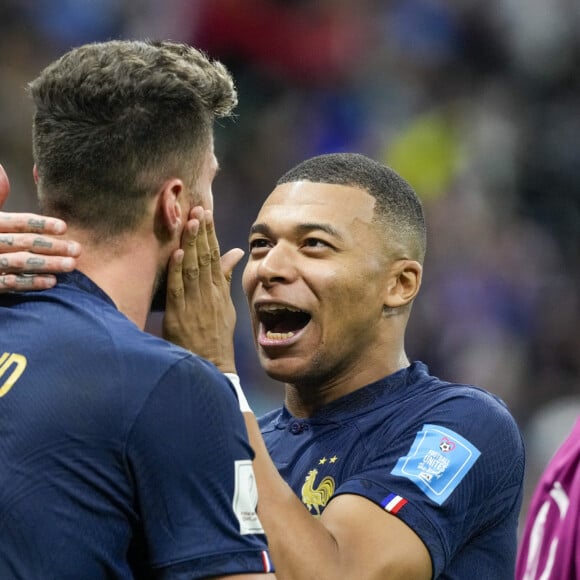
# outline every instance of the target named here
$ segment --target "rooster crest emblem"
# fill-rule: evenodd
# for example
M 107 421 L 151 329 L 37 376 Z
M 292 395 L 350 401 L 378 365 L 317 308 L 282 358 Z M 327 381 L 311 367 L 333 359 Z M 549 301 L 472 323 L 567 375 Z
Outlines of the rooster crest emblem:
M 320 509 L 325 507 L 335 490 L 335 483 L 333 478 L 329 476 L 324 477 L 319 484 L 315 486 L 315 480 L 318 473 L 318 469 L 313 469 L 309 471 L 301 490 L 303 504 L 304 503 L 309 511 L 316 510 L 316 517 L 320 516 Z

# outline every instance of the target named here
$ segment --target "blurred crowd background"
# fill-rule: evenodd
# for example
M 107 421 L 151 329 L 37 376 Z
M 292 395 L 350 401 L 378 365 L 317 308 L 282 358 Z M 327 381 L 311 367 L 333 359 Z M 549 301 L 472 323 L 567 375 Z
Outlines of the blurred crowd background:
M 528 491 L 580 412 L 580 3 L 570 0 L 213 0 L 0 0 L 0 159 L 12 181 L 12 194 L 6 209 L 36 211 L 30 142 L 31 106 L 24 89 L 46 64 L 72 47 L 86 42 L 116 38 L 170 39 L 190 43 L 226 63 L 238 81 L 239 103 L 236 120 L 221 123 L 217 130 L 217 152 L 222 168 L 214 188 L 222 249 L 247 246 L 247 233 L 260 205 L 280 175 L 307 156 L 334 151 L 360 151 L 393 167 L 413 185 L 423 199 L 430 232 L 423 288 L 414 308 L 407 344 L 409 357 L 427 362 L 432 372 L 446 379 L 480 385 L 504 398 L 523 430 L 528 450 Z M 238 269 L 232 283 L 239 314 L 236 338 L 239 370 L 253 408 L 259 413 L 280 404 L 283 389 L 263 375 L 255 356 Z

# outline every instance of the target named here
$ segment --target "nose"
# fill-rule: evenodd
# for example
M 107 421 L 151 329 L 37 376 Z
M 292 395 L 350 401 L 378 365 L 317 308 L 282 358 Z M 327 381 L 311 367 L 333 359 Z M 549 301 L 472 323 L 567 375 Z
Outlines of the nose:
M 295 277 L 295 258 L 289 245 L 283 242 L 279 242 L 267 251 L 266 255 L 258 262 L 256 273 L 258 279 L 263 285 L 268 286 L 278 283 L 288 283 Z

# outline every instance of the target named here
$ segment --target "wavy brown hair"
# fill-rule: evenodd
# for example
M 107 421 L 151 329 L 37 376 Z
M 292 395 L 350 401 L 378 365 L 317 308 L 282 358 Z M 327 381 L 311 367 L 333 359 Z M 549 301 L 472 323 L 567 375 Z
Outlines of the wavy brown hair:
M 203 53 L 187 45 L 169 42 L 111 41 L 84 45 L 72 50 L 45 68 L 28 87 L 35 106 L 33 129 L 33 151 L 39 177 L 38 191 L 42 211 L 92 230 L 97 238 L 113 236 L 133 228 L 142 216 L 148 199 L 168 177 L 180 177 L 188 184 L 193 184 L 212 135 L 214 118 L 230 115 L 238 101 L 232 77 L 221 63 L 211 60 Z

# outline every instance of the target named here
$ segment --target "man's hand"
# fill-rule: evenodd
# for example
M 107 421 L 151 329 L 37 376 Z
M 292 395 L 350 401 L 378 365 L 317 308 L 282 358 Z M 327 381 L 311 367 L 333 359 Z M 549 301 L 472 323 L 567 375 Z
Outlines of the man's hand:
M 211 361 L 223 372 L 236 372 L 233 339 L 236 318 L 236 314 L 230 293 L 230 285 L 233 269 L 243 256 L 244 252 L 239 247 L 228 251 L 220 260 L 220 251 L 211 211 L 196 206 L 192 211 L 183 232 L 181 248 L 175 252 L 169 264 L 166 311 L 163 322 L 163 335 L 167 340 L 182 346 Z
M 80 253 L 80 245 L 75 242 L 63 240 L 53 236 L 62 235 L 66 230 L 66 224 L 61 220 L 28 213 L 9 213 L 0 211 L 0 292 L 45 289 L 54 286 L 56 282 L 55 276 L 47 273 L 68 272 L 76 267 L 76 258 Z M 0 209 L 9 195 L 10 187 L 8 177 L 0 164 Z

